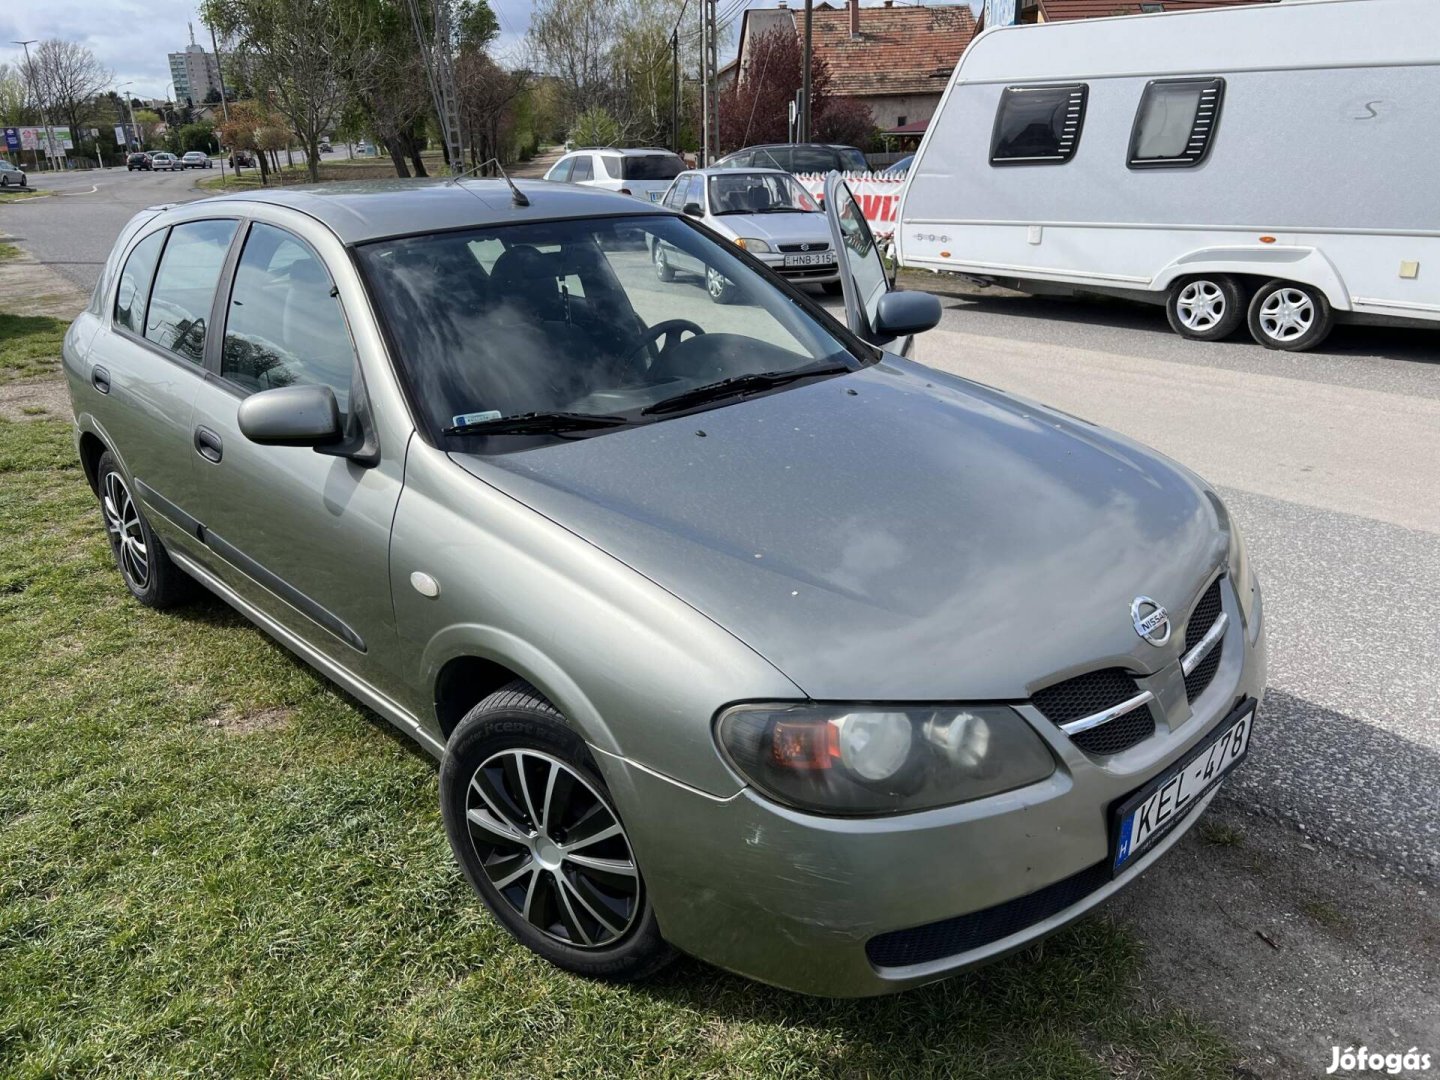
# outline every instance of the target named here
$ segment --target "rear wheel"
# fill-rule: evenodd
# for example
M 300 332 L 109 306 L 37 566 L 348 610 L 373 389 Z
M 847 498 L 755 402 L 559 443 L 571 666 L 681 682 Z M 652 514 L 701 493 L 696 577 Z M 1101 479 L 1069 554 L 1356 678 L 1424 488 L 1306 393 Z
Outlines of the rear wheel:
M 1235 279 L 1227 275 L 1211 275 L 1178 280 L 1172 287 L 1167 298 L 1166 309 L 1169 324 L 1178 335 L 1195 340 L 1214 341 L 1229 337 L 1245 320 L 1245 299 L 1242 288 Z
M 163 546 L 151 529 L 113 455 L 107 450 L 100 458 L 97 468 L 98 493 L 107 536 L 125 585 L 134 598 L 147 606 L 158 609 L 171 607 L 189 598 L 192 590 L 192 582 L 170 559 Z
M 1316 347 L 1329 335 L 1334 325 L 1333 311 L 1324 293 L 1312 286 L 1293 282 L 1277 280 L 1269 282 L 1257 290 L 1249 306 L 1248 323 L 1251 334 L 1258 343 L 1268 348 L 1289 351 L 1303 351 Z
M 661 936 L 629 838 L 584 741 L 564 723 L 559 713 L 529 684 L 517 680 L 486 698 L 459 723 L 447 746 L 440 773 L 441 808 L 452 850 L 468 880 L 495 917 L 526 947 L 563 969 L 586 976 L 626 982 L 646 978 L 674 956 Z

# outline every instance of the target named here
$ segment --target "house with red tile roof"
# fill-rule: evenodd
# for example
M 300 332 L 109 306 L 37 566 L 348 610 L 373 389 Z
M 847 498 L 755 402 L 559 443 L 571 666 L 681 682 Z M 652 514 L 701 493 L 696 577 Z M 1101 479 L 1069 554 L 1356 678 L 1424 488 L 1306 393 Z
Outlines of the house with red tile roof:
M 922 6 L 886 2 L 879 6 L 863 6 L 856 0 L 836 5 L 823 0 L 812 8 L 812 48 L 829 65 L 832 95 L 859 99 L 868 106 L 877 128 L 886 130 L 929 120 L 964 49 L 976 32 L 976 21 L 968 3 Z M 719 72 L 722 81 L 750 76 L 746 46 L 779 26 L 803 35 L 803 6 L 797 1 L 792 8 L 783 0 L 774 8 L 747 8 L 742 17 L 737 58 Z

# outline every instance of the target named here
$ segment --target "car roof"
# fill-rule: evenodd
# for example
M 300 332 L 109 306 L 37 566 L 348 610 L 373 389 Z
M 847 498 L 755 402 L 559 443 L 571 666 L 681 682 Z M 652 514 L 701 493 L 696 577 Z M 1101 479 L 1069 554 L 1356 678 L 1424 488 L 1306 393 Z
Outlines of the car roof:
M 571 154 L 584 152 L 617 154 L 623 156 L 653 156 L 657 155 L 670 156 L 679 156 L 673 151 L 656 147 L 628 148 L 622 148 L 606 146 L 590 146 L 586 147 L 577 147 L 566 154 Z
M 687 174 L 698 174 L 709 177 L 732 177 L 737 175 L 754 174 L 761 174 L 787 176 L 793 175 L 786 170 L 764 166 L 744 166 L 736 168 L 723 168 L 713 166 L 703 169 L 687 170 Z
M 788 143 L 756 144 L 742 148 L 726 156 L 733 156 L 733 153 L 738 153 L 750 150 L 764 149 L 768 150 L 780 148 L 791 149 L 799 147 L 820 148 L 837 150 L 848 149 L 859 149 L 845 144 L 830 144 L 811 142 L 807 143 Z
M 673 211 L 622 194 L 595 187 L 523 180 L 515 184 L 529 198 L 529 207 L 516 207 L 506 182 L 496 179 L 471 179 L 456 181 L 438 179 L 396 180 L 352 181 L 278 189 L 257 189 L 220 196 L 184 205 L 190 207 L 232 203 L 257 202 L 292 208 L 325 224 L 345 244 L 355 244 L 382 238 L 418 233 L 556 219 L 626 215 L 673 215 Z

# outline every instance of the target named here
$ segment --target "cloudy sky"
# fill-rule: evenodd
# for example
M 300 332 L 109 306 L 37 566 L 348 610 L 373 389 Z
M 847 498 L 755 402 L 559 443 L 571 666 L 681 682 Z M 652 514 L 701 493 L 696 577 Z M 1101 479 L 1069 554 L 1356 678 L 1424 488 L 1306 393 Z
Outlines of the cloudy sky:
M 170 77 L 167 53 L 182 50 L 189 41 L 187 22 L 194 24 L 197 39 L 209 50 L 209 35 L 199 20 L 193 0 L 0 0 L 0 61 L 13 63 L 21 59 L 21 49 L 11 41 L 57 37 L 82 42 L 115 74 L 115 84 L 133 83 L 132 94 L 141 97 L 167 97 Z M 519 56 L 533 5 L 531 0 L 490 0 L 502 27 L 495 49 L 502 58 Z M 775 7 L 775 0 L 750 0 L 750 6 Z M 868 6 L 881 0 L 861 0 Z M 728 0 L 722 0 L 722 10 L 729 6 Z

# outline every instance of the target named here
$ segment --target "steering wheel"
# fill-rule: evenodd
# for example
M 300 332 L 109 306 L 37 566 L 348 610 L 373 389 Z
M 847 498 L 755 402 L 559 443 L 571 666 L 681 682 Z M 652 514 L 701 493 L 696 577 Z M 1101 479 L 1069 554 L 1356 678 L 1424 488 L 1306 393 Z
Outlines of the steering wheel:
M 641 333 L 640 337 L 625 356 L 623 363 L 626 367 L 633 364 L 641 350 L 652 345 L 661 338 L 665 338 L 663 349 L 668 349 L 679 342 L 681 335 L 687 331 L 697 337 L 703 335 L 707 332 L 694 322 L 687 319 L 676 318 L 664 320 L 649 327 Z

